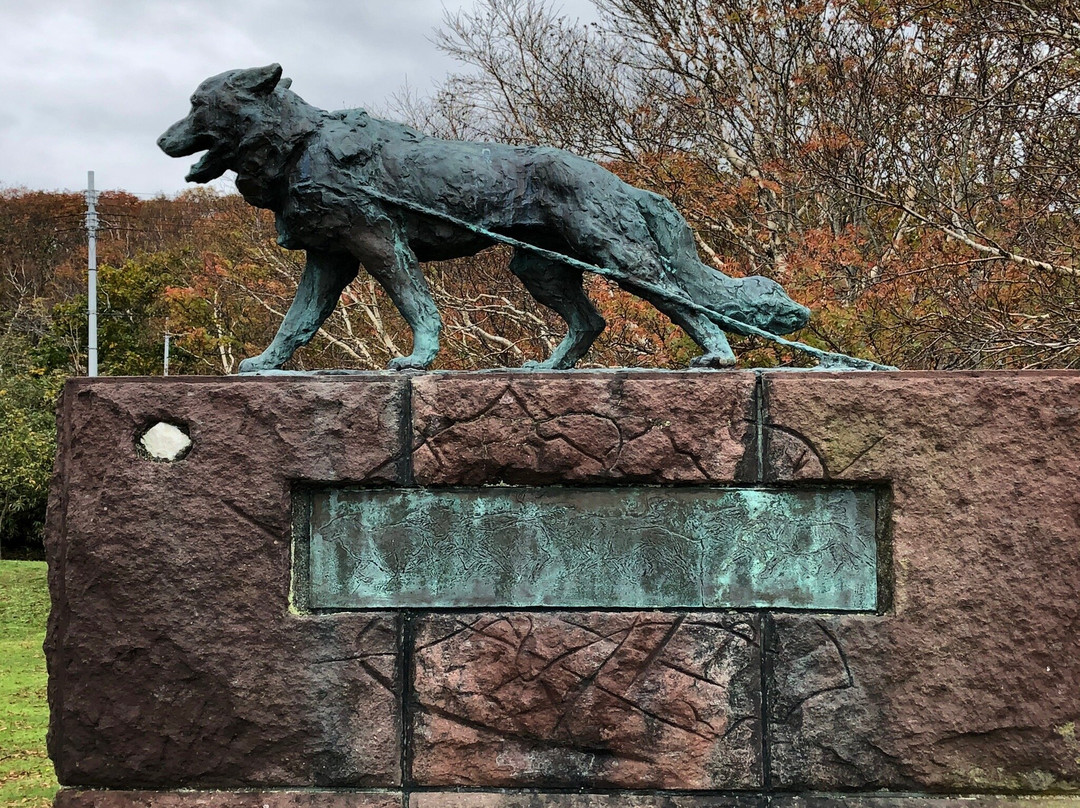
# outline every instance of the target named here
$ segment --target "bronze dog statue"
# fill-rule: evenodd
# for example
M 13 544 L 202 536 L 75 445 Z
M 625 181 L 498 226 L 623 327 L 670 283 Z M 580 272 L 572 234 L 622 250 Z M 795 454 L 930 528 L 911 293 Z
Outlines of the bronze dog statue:
M 739 331 L 739 323 L 781 335 L 805 326 L 810 311 L 789 298 L 778 284 L 763 277 L 732 278 L 699 262 L 691 230 L 667 199 L 627 184 L 597 164 L 559 149 L 441 140 L 403 125 L 378 119 L 359 109 L 328 112 L 309 105 L 291 90 L 277 65 L 229 71 L 205 80 L 192 96 L 190 113 L 159 137 L 160 148 L 174 158 L 207 151 L 189 170 L 188 181 L 207 182 L 233 169 L 238 190 L 250 204 L 274 211 L 281 245 L 307 251 L 307 261 L 295 298 L 269 348 L 240 364 L 241 373 L 277 369 L 312 339 L 361 265 L 380 282 L 413 331 L 413 353 L 390 361 L 394 369 L 429 367 L 439 350 L 440 317 L 418 263 L 472 255 L 500 240 L 517 245 L 509 268 L 537 300 L 557 312 L 568 324 L 566 336 L 540 368 L 570 368 L 584 355 L 606 324 L 581 287 L 584 269 L 601 271 L 669 316 L 705 351 L 694 366 L 729 367 L 736 361 L 723 331 Z

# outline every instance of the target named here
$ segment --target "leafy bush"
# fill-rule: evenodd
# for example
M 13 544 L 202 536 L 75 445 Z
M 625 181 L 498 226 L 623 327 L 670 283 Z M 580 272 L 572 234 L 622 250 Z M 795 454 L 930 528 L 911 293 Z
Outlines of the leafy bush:
M 63 380 L 63 375 L 32 371 L 25 375 L 0 375 L 0 553 L 4 556 L 40 556 L 42 549 L 42 536 L 49 481 L 55 452 L 56 438 L 53 404 Z

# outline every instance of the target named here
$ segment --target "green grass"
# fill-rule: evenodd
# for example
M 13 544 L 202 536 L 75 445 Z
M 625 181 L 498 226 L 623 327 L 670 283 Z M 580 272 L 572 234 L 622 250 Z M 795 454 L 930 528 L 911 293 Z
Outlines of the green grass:
M 44 808 L 50 805 L 57 788 L 53 768 L 45 750 L 45 737 L 48 720 L 46 693 L 46 670 L 42 648 L 49 605 L 45 563 L 26 561 L 0 561 L 0 806 L 28 806 Z

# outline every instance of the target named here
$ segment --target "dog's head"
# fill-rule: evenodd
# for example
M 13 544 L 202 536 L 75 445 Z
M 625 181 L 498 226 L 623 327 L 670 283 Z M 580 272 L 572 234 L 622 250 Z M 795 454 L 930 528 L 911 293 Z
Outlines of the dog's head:
M 758 327 L 775 334 L 787 334 L 805 327 L 809 321 L 811 314 L 810 310 L 790 298 L 779 283 L 761 276 L 750 276 L 738 280 L 742 296 L 755 315 L 748 320 Z
M 264 67 L 228 71 L 207 79 L 200 84 L 191 98 L 191 110 L 187 116 L 171 126 L 157 141 L 160 148 L 170 157 L 183 157 L 202 151 L 207 153 L 191 167 L 186 177 L 187 181 L 203 183 L 213 180 L 235 166 L 241 141 L 265 108 L 267 99 L 273 92 L 281 79 L 282 69 L 277 63 Z

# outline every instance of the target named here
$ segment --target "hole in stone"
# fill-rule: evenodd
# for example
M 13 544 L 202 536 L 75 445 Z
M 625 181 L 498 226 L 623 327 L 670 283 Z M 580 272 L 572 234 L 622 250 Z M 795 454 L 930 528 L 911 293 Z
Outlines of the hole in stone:
M 179 426 L 165 422 L 158 422 L 143 433 L 138 442 L 138 446 L 145 455 L 152 459 L 167 462 L 175 462 L 186 456 L 192 447 L 192 440 Z

